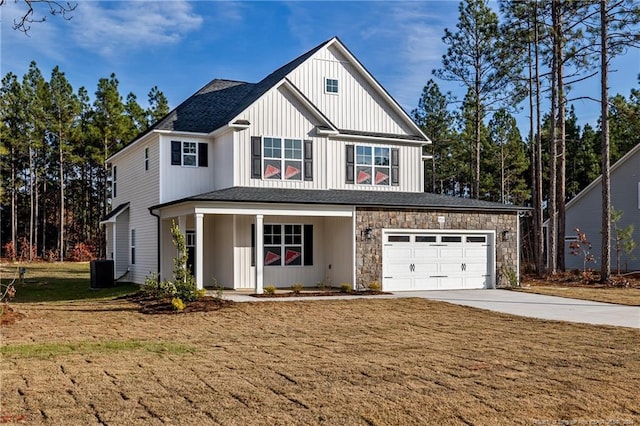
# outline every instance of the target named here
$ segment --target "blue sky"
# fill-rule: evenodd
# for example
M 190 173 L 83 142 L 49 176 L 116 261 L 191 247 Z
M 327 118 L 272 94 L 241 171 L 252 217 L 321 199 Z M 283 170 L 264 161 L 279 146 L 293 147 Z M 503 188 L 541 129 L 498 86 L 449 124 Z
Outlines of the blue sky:
M 222 78 L 252 82 L 257 82 L 274 70 L 336 34 L 399 103 L 408 111 L 415 108 L 424 85 L 432 75 L 432 69 L 440 67 L 445 47 L 441 40 L 445 28 L 454 29 L 458 16 L 458 1 L 365 1 L 343 2 L 307 1 L 283 2 L 259 1 L 81 1 L 69 21 L 49 16 L 44 24 L 34 24 L 28 36 L 11 29 L 11 24 L 22 10 L 11 0 L 1 7 L 0 72 L 2 76 L 11 71 L 21 77 L 26 73 L 30 61 L 35 60 L 47 79 L 58 64 L 75 89 L 85 86 L 92 97 L 99 79 L 115 72 L 123 99 L 130 92 L 135 93 L 144 107 L 149 89 L 155 85 L 164 92 L 173 108 L 213 78 Z M 612 64 L 611 92 L 628 96 L 631 88 L 637 86 L 637 76 L 640 71 L 640 50 L 635 49 L 616 59 Z M 596 124 L 599 106 L 594 102 L 583 100 L 575 103 L 580 124 L 588 123 Z M 571 96 L 600 97 L 597 77 L 574 87 Z M 454 83 L 437 81 L 443 91 L 451 91 L 461 99 L 464 94 Z M 524 113 L 517 116 L 523 134 L 527 132 L 527 119 Z

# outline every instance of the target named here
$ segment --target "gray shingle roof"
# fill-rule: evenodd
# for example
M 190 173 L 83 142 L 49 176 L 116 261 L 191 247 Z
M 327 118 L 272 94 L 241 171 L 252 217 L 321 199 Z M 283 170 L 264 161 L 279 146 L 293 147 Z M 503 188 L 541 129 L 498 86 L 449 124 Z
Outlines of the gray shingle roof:
M 217 79 L 213 80 L 173 110 L 166 116 L 152 126 L 149 130 L 165 130 L 204 133 L 209 133 L 223 126 L 249 106 L 276 84 L 331 40 L 327 40 L 314 48 L 273 72 L 257 84 L 228 80 Z
M 472 199 L 446 196 L 437 194 L 381 191 L 347 190 L 323 190 L 272 188 L 238 187 L 233 187 L 194 196 L 152 207 L 154 209 L 185 202 L 228 202 L 251 203 L 281 203 L 327 205 L 346 205 L 362 207 L 416 208 L 425 209 L 474 210 L 513 212 L 528 210 L 527 208 Z

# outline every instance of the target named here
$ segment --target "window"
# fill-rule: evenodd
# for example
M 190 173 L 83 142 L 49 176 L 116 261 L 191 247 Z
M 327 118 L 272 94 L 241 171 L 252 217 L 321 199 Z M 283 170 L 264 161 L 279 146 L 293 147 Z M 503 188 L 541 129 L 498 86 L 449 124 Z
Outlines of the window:
M 303 149 L 302 140 L 298 139 L 287 139 L 268 137 L 263 138 L 263 177 L 266 179 L 302 180 L 303 162 Z
M 117 166 L 113 166 L 112 171 L 112 198 L 116 198 L 117 196 Z
M 196 166 L 197 151 L 197 147 L 196 143 L 192 142 L 183 142 L 182 149 L 182 165 L 187 166 Z
M 471 243 L 485 243 L 486 241 L 486 237 L 484 236 L 467 236 L 466 238 L 466 242 Z
M 171 141 L 171 165 L 180 165 L 190 167 L 208 167 L 208 143 L 200 143 L 185 141 Z
M 356 148 L 356 183 L 360 184 L 377 185 L 384 185 L 388 186 L 390 183 L 390 148 L 386 147 L 380 147 L 362 146 L 358 145 Z
M 346 145 L 346 183 L 366 185 L 377 185 L 382 186 L 399 185 L 399 149 L 384 146 L 358 145 Z
M 410 240 L 410 236 L 406 235 L 391 235 L 388 237 L 388 241 L 391 242 L 409 242 Z
M 264 224 L 264 266 L 300 266 L 313 264 L 313 225 L 291 224 Z M 253 236 L 254 229 L 252 226 L 252 247 L 255 243 L 255 239 Z
M 460 236 L 442 236 L 441 238 L 441 242 L 445 243 L 458 243 L 462 242 L 462 237 Z
M 149 168 L 149 148 L 147 147 L 145 147 L 144 152 L 144 164 L 145 170 L 146 172 Z
M 131 265 L 135 264 L 135 254 L 136 242 L 136 238 L 135 229 L 131 229 L 130 247 L 131 251 Z
M 325 91 L 326 93 L 337 94 L 338 92 L 338 81 L 337 79 L 325 78 Z
M 431 243 L 435 243 L 436 241 L 436 236 L 416 236 L 415 239 L 416 242 Z

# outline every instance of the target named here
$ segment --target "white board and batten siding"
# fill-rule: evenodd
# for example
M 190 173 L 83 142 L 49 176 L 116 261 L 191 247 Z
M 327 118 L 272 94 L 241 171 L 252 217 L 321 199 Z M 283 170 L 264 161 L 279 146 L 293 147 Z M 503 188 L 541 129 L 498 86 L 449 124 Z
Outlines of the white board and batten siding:
M 481 231 L 459 230 L 451 231 L 429 230 L 383 230 L 383 291 L 409 291 L 494 288 L 495 284 L 495 231 Z
M 214 190 L 214 172 L 213 151 L 210 138 L 195 136 L 182 136 L 176 135 L 172 136 L 160 135 L 160 151 L 159 158 L 162 172 L 159 177 L 160 185 L 160 203 L 164 203 L 194 195 L 209 192 Z M 171 141 L 191 142 L 208 144 L 208 166 L 204 167 L 173 165 L 171 163 Z
M 293 71 L 288 77 L 297 88 L 330 119 L 333 124 L 339 128 L 360 131 L 410 135 L 414 132 L 402 117 L 394 112 L 387 106 L 387 102 L 369 83 L 342 54 L 336 46 L 330 46 L 325 49 L 321 49 L 309 60 Z M 325 78 L 338 79 L 338 94 L 325 93 Z
M 424 169 L 421 157 L 422 148 L 418 145 L 394 145 L 382 143 L 378 143 L 374 144 L 366 142 L 347 141 L 337 140 L 327 140 L 328 156 L 329 160 L 326 164 L 327 189 L 336 189 L 378 191 L 423 192 L 423 177 Z M 399 149 L 399 185 L 365 185 L 353 183 L 346 183 L 346 145 L 356 145 L 373 146 L 395 148 Z
M 235 160 L 234 167 L 234 180 L 236 186 L 245 186 L 314 189 L 346 189 L 415 192 L 422 192 L 424 167 L 422 160 L 422 147 L 417 144 L 393 144 L 385 142 L 373 143 L 365 139 L 348 141 L 315 136 L 316 121 L 286 88 L 281 87 L 268 93 L 251 107 L 242 117 L 252 123 L 248 129 L 234 134 L 238 140 L 234 147 Z M 313 141 L 313 181 L 298 181 L 259 179 L 251 179 L 251 136 L 292 138 Z M 372 146 L 393 147 L 399 149 L 399 186 L 359 185 L 346 183 L 346 144 Z
M 282 188 L 317 189 L 326 189 L 324 175 L 320 168 L 326 161 L 326 151 L 325 147 L 326 139 L 315 135 L 316 122 L 314 118 L 285 87 L 280 86 L 276 90 L 271 90 L 243 113 L 242 118 L 247 120 L 251 123 L 248 129 L 235 133 L 238 142 L 234 145 L 235 151 L 235 169 L 234 180 L 236 186 L 244 186 Z M 274 179 L 251 179 L 251 136 L 287 138 L 313 141 L 313 181 Z
M 116 223 L 116 261 L 117 269 L 115 278 L 119 277 L 128 267 L 131 273 L 123 279 L 128 281 L 143 282 L 149 272 L 157 270 L 157 258 L 156 254 L 157 236 L 157 225 L 155 219 L 149 215 L 148 207 L 159 203 L 159 173 L 160 157 L 157 138 L 153 137 L 142 143 L 135 144 L 112 158 L 112 166 L 117 167 L 117 192 L 111 203 L 114 208 L 123 203 L 130 202 L 128 211 L 121 213 L 118 217 Z M 131 263 L 131 229 L 135 229 L 136 247 L 135 265 Z M 145 168 L 145 151 L 148 147 L 148 168 Z

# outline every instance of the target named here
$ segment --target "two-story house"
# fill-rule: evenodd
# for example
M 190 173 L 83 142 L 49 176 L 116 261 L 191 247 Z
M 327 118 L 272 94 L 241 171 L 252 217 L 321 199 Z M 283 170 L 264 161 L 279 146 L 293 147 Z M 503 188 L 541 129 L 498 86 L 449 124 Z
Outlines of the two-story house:
M 432 142 L 338 38 L 332 38 L 273 72 L 257 84 L 215 79 L 189 98 L 151 128 L 108 160 L 112 171 L 112 211 L 105 219 L 108 257 L 114 260 L 116 277 L 129 271 L 126 279 L 140 284 L 150 272 L 159 272 L 162 278 L 171 278 L 175 250 L 169 229 L 174 221 L 185 234 L 198 287 L 209 286 L 214 278 L 226 288 L 263 290 L 263 286 L 290 287 L 294 282 L 314 287 L 318 282 L 336 286 L 347 283 L 358 289 L 378 280 L 385 291 L 494 287 L 503 270 L 519 271 L 518 207 L 423 193 L 424 163 L 423 146 Z

